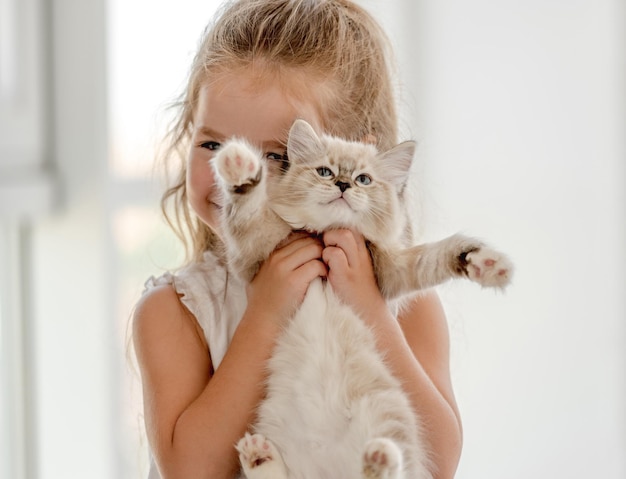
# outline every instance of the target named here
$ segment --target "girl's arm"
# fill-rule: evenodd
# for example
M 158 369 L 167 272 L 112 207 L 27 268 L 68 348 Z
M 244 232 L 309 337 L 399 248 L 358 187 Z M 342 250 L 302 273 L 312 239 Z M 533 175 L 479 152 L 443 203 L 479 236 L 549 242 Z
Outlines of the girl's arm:
M 323 257 L 328 266 L 328 280 L 337 294 L 355 309 L 374 330 L 378 347 L 385 356 L 393 374 L 401 381 L 423 426 L 426 439 L 435 468 L 434 477 L 441 479 L 453 478 L 459 461 L 462 443 L 462 432 L 461 423 L 452 387 L 449 366 L 449 338 L 445 314 L 436 294 L 432 292 L 424 293 L 413 300 L 403 312 L 398 320 L 391 314 L 377 286 L 369 253 L 362 237 L 348 230 L 328 231 L 324 236 L 325 247 Z
M 429 445 L 435 467 L 434 477 L 442 479 L 453 478 L 459 462 L 462 446 L 462 425 L 451 382 L 449 360 L 449 335 L 446 318 L 437 294 L 431 291 L 415 298 L 399 318 L 399 322 L 391 317 L 391 324 L 387 324 L 384 337 L 379 336 L 379 345 L 389 352 L 387 357 L 395 375 L 402 380 L 416 411 L 424 420 L 425 436 Z M 396 328 L 398 323 L 402 331 Z
M 248 291 L 248 306 L 220 366 L 213 375 L 207 343 L 197 321 L 181 303 L 177 294 L 170 285 L 153 289 L 143 297 L 136 309 L 133 326 L 134 343 L 142 377 L 145 421 L 149 442 L 163 479 L 232 478 L 239 466 L 234 446 L 252 420 L 255 409 L 262 396 L 265 376 L 265 363 L 270 355 L 283 321 L 302 299 L 311 280 L 326 273 L 325 265 L 319 260 L 322 248 L 318 240 L 300 237 L 274 252 L 263 265 Z

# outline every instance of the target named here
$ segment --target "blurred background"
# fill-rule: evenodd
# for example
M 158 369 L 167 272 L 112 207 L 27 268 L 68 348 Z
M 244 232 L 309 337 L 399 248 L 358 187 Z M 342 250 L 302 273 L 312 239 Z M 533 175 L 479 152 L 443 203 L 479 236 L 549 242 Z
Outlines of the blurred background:
M 450 321 L 453 377 L 466 433 L 458 479 L 586 478 L 623 479 L 626 475 L 626 7 L 621 0 L 391 0 L 362 0 L 388 30 L 397 53 L 403 136 L 420 142 L 414 173 L 415 209 L 425 241 L 460 231 L 482 237 L 511 255 L 518 268 L 512 286 L 503 294 L 483 291 L 471 284 L 446 284 L 439 289 Z M 158 200 L 162 185 L 152 166 L 172 101 L 181 90 L 200 34 L 220 2 L 207 0 L 0 0 L 0 477 L 9 479 L 104 478 L 143 478 L 147 472 L 140 385 L 129 344 L 129 318 L 146 279 L 178 264 L 182 257 L 179 246 L 160 218 Z

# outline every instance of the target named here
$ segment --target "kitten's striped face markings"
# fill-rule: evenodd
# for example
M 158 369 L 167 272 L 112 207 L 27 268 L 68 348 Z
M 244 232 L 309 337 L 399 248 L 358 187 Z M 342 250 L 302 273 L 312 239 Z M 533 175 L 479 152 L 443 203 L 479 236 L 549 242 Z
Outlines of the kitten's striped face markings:
M 328 189 L 331 196 L 329 200 L 325 195 L 320 198 L 320 205 L 332 205 L 336 208 L 348 208 L 355 212 L 361 211 L 365 206 L 363 200 L 367 199 L 367 192 L 359 189 L 375 187 L 372 174 L 368 172 L 367 165 L 361 161 L 356 161 L 352 158 L 344 158 L 341 160 L 333 156 L 327 157 L 327 166 L 317 166 L 315 170 L 324 188 Z

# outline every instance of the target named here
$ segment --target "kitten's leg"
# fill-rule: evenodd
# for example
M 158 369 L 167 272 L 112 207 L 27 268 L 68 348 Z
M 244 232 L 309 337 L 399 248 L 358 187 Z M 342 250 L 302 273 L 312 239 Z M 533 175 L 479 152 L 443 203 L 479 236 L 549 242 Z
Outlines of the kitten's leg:
M 236 447 L 239 453 L 239 457 L 241 465 L 247 479 L 287 479 L 286 467 L 280 455 L 271 441 L 267 440 L 263 435 L 246 433 L 244 437 L 240 439 Z
M 376 438 L 367 443 L 363 459 L 363 479 L 402 479 L 404 475 L 402 469 L 402 453 L 398 446 L 391 440 L 384 438 Z
M 478 240 L 460 235 L 455 235 L 440 241 L 421 245 L 399 251 L 381 251 L 372 244 L 370 248 L 375 265 L 380 288 L 386 298 L 391 298 L 435 286 L 455 277 L 466 277 L 486 287 L 503 288 L 509 284 L 513 271 L 512 263 L 505 255 L 487 246 Z
M 259 264 L 269 256 L 279 242 L 289 234 L 291 228 L 269 208 L 266 188 L 268 179 L 260 152 L 242 140 L 231 140 L 224 144 L 213 159 L 213 166 L 223 195 L 222 216 L 221 221 L 226 239 L 225 243 L 234 269 L 243 274 L 245 280 L 251 280 L 257 270 Z

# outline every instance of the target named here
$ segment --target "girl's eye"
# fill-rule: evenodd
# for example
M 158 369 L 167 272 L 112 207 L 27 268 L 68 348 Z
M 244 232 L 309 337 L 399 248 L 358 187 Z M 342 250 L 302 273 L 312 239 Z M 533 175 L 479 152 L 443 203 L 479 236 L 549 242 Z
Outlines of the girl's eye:
M 286 159 L 286 155 L 279 154 L 279 153 L 270 152 L 266 154 L 266 158 L 270 160 L 278 161 L 282 161 L 281 162 Z
M 221 145 L 219 142 L 211 141 L 206 141 L 208 142 L 201 143 L 199 147 L 207 149 L 211 151 L 215 151 L 219 149 Z
M 368 185 L 372 182 L 371 177 L 365 174 L 361 174 L 357 176 L 355 180 L 356 182 L 357 183 L 361 185 Z
M 332 177 L 333 175 L 332 171 L 329 168 L 325 167 L 321 167 L 317 168 L 317 173 L 318 173 L 320 177 Z
M 273 162 L 277 162 L 274 164 L 279 164 L 280 171 L 284 173 L 289 169 L 289 161 L 286 152 L 282 154 L 270 152 L 265 155 L 267 159 Z

